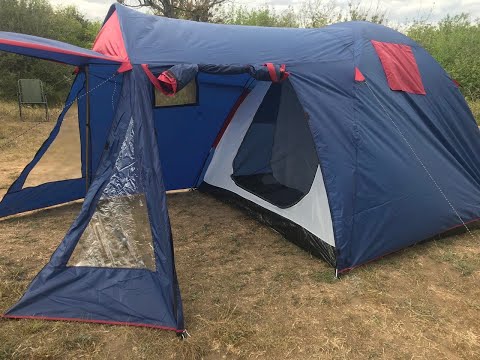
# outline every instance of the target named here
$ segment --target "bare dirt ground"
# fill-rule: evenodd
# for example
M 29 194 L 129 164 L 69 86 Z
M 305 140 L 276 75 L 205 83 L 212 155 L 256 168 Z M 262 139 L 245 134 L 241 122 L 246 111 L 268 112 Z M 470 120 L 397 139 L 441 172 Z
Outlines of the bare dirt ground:
M 480 359 L 480 231 L 475 231 L 473 236 L 463 235 L 415 246 L 360 268 L 336 280 L 329 266 L 286 241 L 280 235 L 237 210 L 199 193 L 194 192 L 168 196 L 173 231 L 177 269 L 184 303 L 185 319 L 191 338 L 181 343 L 172 332 L 129 327 L 26 320 L 0 320 L 0 359 Z M 80 202 L 0 220 L 0 313 L 17 301 L 34 276 L 45 264 L 79 211 Z M 4 191 L 31 158 L 52 127 L 50 123 L 40 125 L 30 134 L 0 151 L 0 188 Z M 16 134 L 35 124 L 0 115 L 0 147 Z

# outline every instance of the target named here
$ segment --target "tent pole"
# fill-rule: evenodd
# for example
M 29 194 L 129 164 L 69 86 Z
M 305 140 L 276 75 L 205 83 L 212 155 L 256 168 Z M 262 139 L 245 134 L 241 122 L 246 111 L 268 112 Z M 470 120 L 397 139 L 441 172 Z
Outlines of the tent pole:
M 89 87 L 89 69 L 88 65 L 85 66 L 86 86 L 86 122 L 85 153 L 85 170 L 86 188 L 86 192 L 88 192 L 90 180 L 90 110 Z

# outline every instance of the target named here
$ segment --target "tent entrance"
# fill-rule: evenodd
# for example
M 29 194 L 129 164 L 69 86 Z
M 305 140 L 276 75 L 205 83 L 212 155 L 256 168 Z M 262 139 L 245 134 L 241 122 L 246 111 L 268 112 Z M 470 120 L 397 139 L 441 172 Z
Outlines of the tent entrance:
M 287 208 L 296 204 L 310 191 L 318 166 L 318 160 L 312 136 L 307 122 L 306 115 L 289 80 L 281 83 L 272 83 L 257 111 L 233 161 L 233 169 L 232 180 L 240 187 L 280 208 Z

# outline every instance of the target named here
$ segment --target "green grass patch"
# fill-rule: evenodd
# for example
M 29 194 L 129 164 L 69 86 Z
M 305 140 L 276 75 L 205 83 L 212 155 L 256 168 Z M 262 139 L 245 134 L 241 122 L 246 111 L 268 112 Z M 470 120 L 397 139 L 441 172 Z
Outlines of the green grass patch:
M 476 100 L 478 101 L 469 101 L 468 103 L 477 122 L 477 124 L 479 124 L 480 126 L 480 100 Z

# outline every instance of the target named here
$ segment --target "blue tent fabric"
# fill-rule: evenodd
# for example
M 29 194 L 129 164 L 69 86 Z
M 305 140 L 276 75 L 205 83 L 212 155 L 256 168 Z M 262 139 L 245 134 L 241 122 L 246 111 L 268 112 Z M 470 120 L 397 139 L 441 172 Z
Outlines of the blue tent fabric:
M 153 115 L 145 111 L 146 105 L 150 106 L 152 97 L 148 80 L 141 69 L 137 67 L 125 77 L 112 129 L 108 139 L 109 147 L 104 152 L 101 163 L 83 204 L 81 212 L 48 263 L 32 282 L 22 299 L 4 315 L 8 317 L 17 318 L 25 317 L 62 320 L 81 320 L 91 322 L 137 325 L 169 329 L 179 332 L 184 331 L 182 306 L 174 267 L 170 225 L 166 208 L 166 198 L 153 128 Z M 155 256 L 155 272 L 145 269 L 103 268 L 75 266 L 68 266 L 68 262 L 81 236 L 93 215 L 103 190 L 113 178 L 114 170 L 130 121 L 132 121 L 134 138 L 129 146 L 134 146 L 138 151 L 135 155 L 135 164 L 143 173 L 142 187 L 137 191 L 144 191 L 147 203 Z M 131 93 L 136 94 L 132 100 Z
M 111 7 L 107 18 L 116 11 L 126 48 L 133 70 L 106 82 L 118 65 L 84 51 L 82 55 L 56 51 L 43 47 L 23 47 L 1 40 L 13 36 L 1 34 L 0 49 L 75 64 L 90 64 L 90 80 L 97 92 L 91 99 L 91 129 L 90 170 L 94 175 L 80 214 L 47 265 L 35 279 L 22 299 L 6 316 L 62 318 L 163 327 L 180 331 L 184 329 L 182 306 L 175 270 L 171 234 L 164 190 L 197 187 L 214 152 L 214 143 L 238 101 L 257 80 L 272 80 L 264 64 L 271 63 L 278 76 L 281 65 L 285 64 L 290 81 L 307 118 L 326 189 L 334 233 L 337 271 L 342 272 L 413 244 L 480 217 L 480 132 L 462 94 L 439 64 L 420 46 L 404 35 L 383 26 L 362 22 L 342 23 L 319 29 L 264 28 L 201 23 L 151 16 L 116 4 Z M 148 175 L 144 184 L 155 252 L 156 270 L 66 266 L 70 257 L 94 213 L 112 172 L 128 127 L 132 118 L 143 171 Z M 426 93 L 422 95 L 390 90 L 382 65 L 371 40 L 411 46 Z M 53 183 L 8 194 L 0 204 L 0 216 L 58 203 L 83 195 L 78 187 L 86 185 L 84 178 L 69 182 Z M 169 68 L 183 87 L 195 76 L 197 82 L 197 103 L 183 106 L 155 107 L 153 87 L 142 66 L 146 64 L 156 77 Z M 85 100 L 79 99 L 79 110 L 83 163 L 85 168 L 86 139 L 84 135 L 86 123 Z M 365 81 L 355 82 L 356 68 L 364 75 Z M 25 181 L 21 176 L 14 188 Z
M 120 60 L 97 52 L 62 42 L 29 35 L 0 31 L 0 50 L 48 60 L 51 60 L 71 65 L 82 66 L 89 64 L 109 64 L 120 63 Z
M 165 183 L 167 190 L 183 189 L 195 187 L 216 136 L 234 103 L 242 93 L 245 85 L 247 84 L 248 76 L 242 75 L 233 75 L 228 77 L 229 81 L 225 81 L 224 77 L 220 76 L 200 73 L 198 79 L 199 106 L 191 106 L 156 108 L 154 112 L 155 124 Z
M 144 63 L 150 66 L 170 66 L 178 64 L 204 64 L 259 65 L 267 62 L 286 64 L 299 99 L 308 115 L 327 191 L 333 223 L 337 253 L 337 270 L 346 270 L 476 218 L 480 216 L 478 183 L 480 179 L 476 154 L 480 150 L 476 125 L 465 101 L 444 70 L 416 43 L 404 35 L 383 26 L 361 22 L 342 23 L 320 29 L 284 29 L 228 26 L 175 20 L 146 15 L 115 4 L 131 63 Z M 370 40 L 404 44 L 412 47 L 427 93 L 423 96 L 391 91 L 388 87 L 383 69 Z M 411 150 L 410 144 L 449 200 L 444 197 Z M 366 83 L 354 83 L 355 66 L 366 76 Z M 456 175 L 446 177 L 441 170 L 447 162 Z M 388 116 L 395 117 L 405 132 L 399 132 Z M 183 116 L 178 112 L 179 117 L 195 121 L 191 114 Z M 424 144 L 433 142 L 438 144 L 434 148 Z M 398 175 L 392 180 L 391 173 Z M 456 182 L 455 176 L 463 178 Z M 395 171 L 385 171 L 394 167 Z

